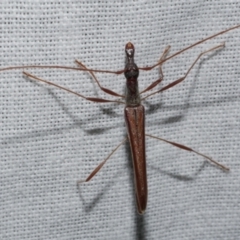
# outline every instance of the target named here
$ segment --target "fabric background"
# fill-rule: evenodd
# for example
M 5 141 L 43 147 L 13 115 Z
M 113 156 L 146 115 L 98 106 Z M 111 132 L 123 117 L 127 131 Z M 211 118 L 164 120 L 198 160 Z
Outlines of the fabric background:
M 0 239 L 229 239 L 239 239 L 240 231 L 240 172 L 239 168 L 240 140 L 239 86 L 240 64 L 240 28 L 198 46 L 165 63 L 163 69 L 165 76 L 161 87 L 183 76 L 200 52 L 224 42 L 226 47 L 202 57 L 184 83 L 149 99 L 146 103 L 146 133 L 184 144 L 210 156 L 232 169 L 227 173 L 208 163 L 202 158 L 153 139 L 146 138 L 149 193 L 147 210 L 144 216 L 138 216 L 136 211 L 130 151 L 127 143 L 117 151 L 92 181 L 77 187 L 76 181 L 85 178 L 120 142 L 126 135 L 122 105 L 92 103 L 60 90 L 25 78 L 20 70 L 0 72 L 0 135 L 1 139 L 0 162 Z M 199 40 L 240 23 L 240 3 L 235 1 L 41 1 L 1 1 L 0 6 L 0 67 L 28 65 L 60 65 L 75 66 L 74 60 L 78 59 L 93 69 L 121 70 L 124 66 L 124 47 L 129 40 L 136 46 L 135 59 L 138 66 L 149 66 L 155 64 L 166 46 L 171 45 L 171 54 Z M 49 69 L 24 69 L 33 74 L 71 89 L 87 96 L 111 98 L 100 91 L 88 73 Z M 103 86 L 120 93 L 124 91 L 125 77 L 111 74 L 97 74 L 99 80 Z M 139 85 L 142 90 L 160 76 L 156 69 L 150 72 L 140 72 Z

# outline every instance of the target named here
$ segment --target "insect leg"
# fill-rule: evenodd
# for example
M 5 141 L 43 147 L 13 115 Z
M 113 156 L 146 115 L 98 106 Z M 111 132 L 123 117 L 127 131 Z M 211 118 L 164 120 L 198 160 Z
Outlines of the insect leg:
M 102 161 L 90 174 L 85 180 L 81 180 L 77 181 L 77 183 L 78 185 L 84 182 L 87 182 L 91 180 L 98 172 L 103 166 L 110 157 L 116 152 L 119 147 L 127 141 L 127 138 L 125 138 L 107 157 L 107 158 Z
M 79 97 L 86 99 L 86 100 L 95 102 L 102 103 L 111 102 L 120 103 L 124 104 L 125 103 L 117 100 L 109 100 L 101 98 L 86 97 L 78 93 L 64 87 L 56 84 L 52 82 L 42 79 L 29 73 L 24 71 L 23 74 L 27 77 L 38 81 L 43 82 L 50 85 L 54 86 L 60 89 L 68 92 L 78 96 Z
M 185 80 L 187 76 L 196 63 L 201 57 L 202 56 L 207 53 L 210 52 L 219 48 L 221 48 L 225 46 L 225 43 L 223 43 L 221 44 L 216 46 L 199 54 L 199 55 L 188 70 L 186 74 L 182 77 L 177 80 L 176 80 L 173 82 L 162 88 L 161 89 L 150 94 L 141 99 L 141 100 L 145 100 L 147 98 L 160 92 L 162 92 L 180 83 Z
M 157 80 L 155 81 L 147 87 L 147 88 L 140 92 L 140 94 L 141 94 L 150 90 L 157 86 L 163 79 L 164 77 L 162 69 L 162 65 L 160 65 L 159 68 L 161 77 Z M 165 60 L 166 55 L 169 53 L 170 47 L 171 46 L 167 46 L 161 56 L 158 62 L 161 62 L 164 58 Z
M 231 170 L 227 167 L 221 164 L 209 157 L 201 153 L 196 151 L 191 148 L 181 144 L 169 141 L 165 139 L 154 136 L 153 135 L 145 134 L 146 136 L 157 139 L 158 140 L 163 141 L 170 144 L 174 146 L 182 149 L 187 151 L 194 152 L 196 154 L 201 156 L 205 158 L 209 161 L 213 163 L 222 169 L 226 171 L 227 171 Z
M 96 75 L 92 72 L 94 71 L 89 71 L 90 74 L 94 79 L 97 84 L 101 90 L 108 94 L 118 97 L 124 98 L 126 96 L 117 93 L 107 88 L 102 87 L 99 82 L 97 78 L 96 79 Z M 74 61 L 80 66 L 80 69 L 84 69 L 86 70 L 87 68 L 83 63 L 77 60 Z
M 240 28 L 240 24 L 235 26 L 222 31 L 210 36 L 199 41 L 179 51 L 168 57 L 163 60 L 163 62 L 165 62 L 174 57 L 181 54 L 182 53 L 202 43 L 218 36 L 226 33 L 235 29 Z M 139 69 L 147 71 L 149 71 L 154 68 L 162 64 L 162 62 L 159 62 L 154 65 L 149 67 L 139 67 Z M 122 73 L 121 72 L 121 71 L 116 72 L 116 74 Z

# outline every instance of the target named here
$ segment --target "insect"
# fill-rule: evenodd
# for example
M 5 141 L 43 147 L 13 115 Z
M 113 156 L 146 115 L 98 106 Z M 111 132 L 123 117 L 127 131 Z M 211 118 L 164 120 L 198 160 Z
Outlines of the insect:
M 224 47 L 224 43 L 220 44 L 205 51 L 199 54 L 195 61 L 192 64 L 185 75 L 169 84 L 168 85 L 141 98 L 141 95 L 155 88 L 163 79 L 162 64 L 172 58 L 193 47 L 222 34 L 240 27 L 240 25 L 238 25 L 213 35 L 195 43 L 183 49 L 168 57 L 170 46 L 166 47 L 158 63 L 150 67 L 145 67 L 139 68 L 134 61 L 134 55 L 135 49 L 133 44 L 129 42 L 125 45 L 126 63 L 125 68 L 119 71 L 97 70 L 87 68 L 83 63 L 76 61 L 79 67 L 53 66 L 19 66 L 4 68 L 0 69 L 0 71 L 29 68 L 55 68 L 89 72 L 101 90 L 110 95 L 124 99 L 125 99 L 125 102 L 121 100 L 110 100 L 101 98 L 89 97 L 84 96 L 76 92 L 54 83 L 40 78 L 25 71 L 22 73 L 26 76 L 30 78 L 56 87 L 85 99 L 86 100 L 99 103 L 107 103 L 112 102 L 121 104 L 125 104 L 124 113 L 128 136 L 127 138 L 123 139 L 119 145 L 95 168 L 85 180 L 77 182 L 79 183 L 90 181 L 119 147 L 129 140 L 131 148 L 134 171 L 135 193 L 136 196 L 137 210 L 139 214 L 144 214 L 147 206 L 147 196 L 148 192 L 147 187 L 147 175 L 145 149 L 145 136 L 147 136 L 170 144 L 181 149 L 192 152 L 205 158 L 222 169 L 228 172 L 229 168 L 219 163 L 207 156 L 188 147 L 181 144 L 169 141 L 165 139 L 147 134 L 145 134 L 145 111 L 144 106 L 140 103 L 144 100 L 154 95 L 167 90 L 171 88 L 185 80 L 191 70 L 197 62 L 203 55 L 220 48 Z M 124 73 L 126 80 L 126 88 L 125 95 L 121 95 L 109 89 L 102 87 L 94 73 L 96 72 L 120 74 Z M 140 92 L 138 88 L 138 82 L 139 70 L 149 71 L 159 65 L 161 77 L 149 85 L 147 88 Z

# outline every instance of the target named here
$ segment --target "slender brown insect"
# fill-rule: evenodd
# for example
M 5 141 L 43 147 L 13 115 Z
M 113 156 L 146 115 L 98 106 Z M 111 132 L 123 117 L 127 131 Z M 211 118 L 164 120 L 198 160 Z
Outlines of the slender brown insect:
M 147 204 L 147 175 L 145 149 L 145 136 L 147 136 L 165 142 L 182 149 L 193 152 L 205 158 L 225 171 L 229 171 L 230 169 L 207 156 L 181 144 L 147 134 L 145 134 L 145 112 L 144 107 L 141 103 L 142 100 L 173 87 L 185 80 L 187 76 L 198 60 L 205 54 L 220 48 L 224 47 L 224 43 L 220 44 L 201 53 L 192 64 L 185 75 L 157 91 L 153 92 L 142 98 L 141 99 L 141 94 L 149 91 L 156 87 L 163 79 L 162 64 L 170 59 L 195 46 L 215 37 L 240 27 L 240 24 L 231 28 L 227 29 L 195 43 L 184 49 L 168 57 L 166 57 L 171 46 L 166 47 L 158 63 L 150 67 L 138 68 L 134 61 L 134 45 L 130 42 L 126 44 L 125 50 L 126 56 L 126 65 L 124 70 L 117 71 L 99 70 L 89 69 L 79 61 L 76 61 L 79 67 L 53 66 L 19 66 L 0 69 L 0 71 L 28 68 L 54 68 L 81 71 L 88 71 L 94 79 L 101 90 L 108 94 L 125 99 L 125 102 L 118 100 L 111 100 L 100 98 L 86 97 L 78 93 L 66 88 L 33 75 L 27 72 L 23 72 L 25 76 L 35 80 L 49 84 L 78 96 L 87 100 L 100 103 L 113 102 L 123 104 L 125 104 L 124 112 L 128 135 L 128 138 L 126 138 L 109 154 L 107 158 L 98 165 L 84 181 L 79 181 L 78 183 L 90 181 L 119 147 L 128 140 L 129 140 L 131 148 L 134 171 L 136 200 L 138 213 L 142 215 L 145 211 Z M 94 72 L 121 74 L 124 73 L 126 80 L 126 91 L 124 96 L 109 89 L 102 87 L 96 77 Z M 148 86 L 147 88 L 140 92 L 138 89 L 138 80 L 139 70 L 148 71 L 158 66 L 160 67 L 161 77 Z

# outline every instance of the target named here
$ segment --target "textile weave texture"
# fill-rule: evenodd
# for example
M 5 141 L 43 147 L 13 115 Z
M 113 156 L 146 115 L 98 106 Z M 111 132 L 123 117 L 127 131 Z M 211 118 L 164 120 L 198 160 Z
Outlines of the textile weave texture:
M 139 217 L 136 211 L 130 148 L 127 142 L 114 153 L 101 170 L 90 182 L 77 186 L 77 181 L 85 179 L 98 164 L 105 159 L 126 136 L 123 113 L 124 105 L 107 103 L 93 103 L 59 89 L 24 77 L 23 70 L 89 97 L 115 99 L 101 91 L 89 73 L 80 71 L 47 68 L 41 69 L 27 68 L 0 72 L 0 142 L 0 239 L 186 239 L 239 239 L 240 205 L 240 172 L 239 168 L 240 140 L 239 86 L 240 72 L 240 28 L 205 42 L 163 63 L 164 80 L 156 89 L 163 87 L 184 75 L 201 52 L 225 42 L 226 46 L 203 56 L 193 68 L 184 82 L 143 102 L 146 108 L 146 132 L 190 147 L 209 156 L 230 168 L 229 174 L 207 162 L 204 158 L 151 138 L 146 138 L 148 185 L 148 205 L 145 215 Z M 73 60 L 77 59 L 92 69 L 123 70 L 125 60 L 124 49 L 127 42 L 131 41 L 135 47 L 135 61 L 139 67 L 150 66 L 157 62 L 166 46 L 172 45 L 168 56 L 204 38 L 240 23 L 239 19 L 240 5 L 237 1 L 43 1 L 1 1 L 0 6 L 0 67 L 35 65 L 48 65 L 77 67 Z M 124 75 L 95 73 L 101 85 L 123 95 L 125 82 Z M 149 71 L 140 71 L 138 87 L 142 90 L 160 77 L 159 68 Z

